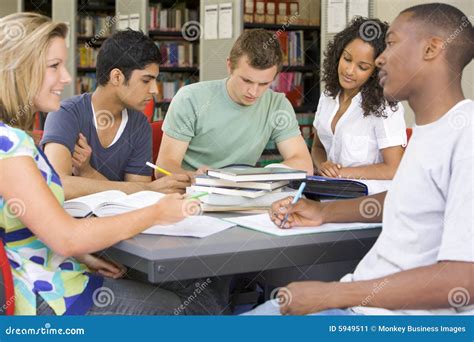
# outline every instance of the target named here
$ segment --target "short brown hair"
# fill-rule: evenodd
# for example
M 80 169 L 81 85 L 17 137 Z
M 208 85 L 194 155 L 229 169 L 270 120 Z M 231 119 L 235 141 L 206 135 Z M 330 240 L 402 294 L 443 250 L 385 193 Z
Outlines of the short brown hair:
M 269 31 L 262 29 L 253 29 L 251 30 L 247 30 L 242 34 L 238 38 L 231 49 L 229 57 L 232 70 L 236 67 L 239 59 L 244 55 L 248 57 L 250 66 L 262 70 L 277 66 L 277 70 L 280 71 L 282 66 L 282 60 L 283 58 L 281 48 L 278 39 Z

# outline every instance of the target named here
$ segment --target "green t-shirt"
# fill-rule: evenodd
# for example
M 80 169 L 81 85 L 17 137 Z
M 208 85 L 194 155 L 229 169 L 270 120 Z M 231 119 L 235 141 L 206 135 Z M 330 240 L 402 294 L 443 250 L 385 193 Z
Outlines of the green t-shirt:
M 270 140 L 278 143 L 301 134 L 294 110 L 283 93 L 276 93 L 269 89 L 252 106 L 245 106 L 235 103 L 230 97 L 226 88 L 226 79 L 221 80 L 201 82 L 182 87 L 174 97 L 164 121 L 163 130 L 168 136 L 181 141 L 189 142 L 189 146 L 183 160 L 182 167 L 189 170 L 194 170 L 205 164 L 214 168 L 220 168 L 232 164 L 244 164 L 255 165 L 260 157 L 265 147 Z

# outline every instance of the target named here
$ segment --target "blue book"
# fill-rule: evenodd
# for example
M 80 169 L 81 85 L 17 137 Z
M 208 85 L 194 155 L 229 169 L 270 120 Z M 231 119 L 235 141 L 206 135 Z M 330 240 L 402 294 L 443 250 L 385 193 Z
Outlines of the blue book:
M 357 181 L 345 179 L 331 178 L 319 176 L 309 176 L 306 178 L 306 185 L 304 194 L 307 198 L 314 199 L 345 199 L 361 197 L 368 195 L 368 188 L 366 184 Z M 301 182 L 305 180 L 295 180 L 290 182 L 289 186 L 294 189 L 298 189 Z

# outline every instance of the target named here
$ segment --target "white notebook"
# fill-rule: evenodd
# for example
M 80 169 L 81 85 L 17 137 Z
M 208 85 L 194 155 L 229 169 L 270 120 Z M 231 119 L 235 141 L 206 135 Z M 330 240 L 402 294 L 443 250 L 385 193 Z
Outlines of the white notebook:
M 71 216 L 78 217 L 85 217 L 94 213 L 97 216 L 109 216 L 119 214 L 151 205 L 159 201 L 165 195 L 161 193 L 152 191 L 143 191 L 128 195 L 123 192 L 115 190 L 110 190 L 65 201 L 63 207 Z
M 190 237 L 203 238 L 230 228 L 236 225 L 235 223 L 225 221 L 217 218 L 206 216 L 193 216 L 171 225 L 159 225 L 153 226 L 141 233 L 146 234 Z
M 341 231 L 372 228 L 381 227 L 382 223 L 328 223 L 320 226 L 308 227 L 298 227 L 287 229 L 282 229 L 278 227 L 270 220 L 269 216 L 266 212 L 265 214 L 244 216 L 229 218 L 225 218 L 225 220 L 247 228 L 278 236 L 286 236 L 307 234 L 327 232 Z

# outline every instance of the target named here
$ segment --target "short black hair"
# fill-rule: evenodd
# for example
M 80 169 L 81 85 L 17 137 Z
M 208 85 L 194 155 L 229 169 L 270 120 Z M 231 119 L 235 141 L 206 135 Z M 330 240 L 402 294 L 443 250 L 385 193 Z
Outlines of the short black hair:
M 444 41 L 444 47 L 446 50 L 446 54 L 449 64 L 458 71 L 463 69 L 474 57 L 474 32 L 472 24 L 467 16 L 461 11 L 455 7 L 447 4 L 439 3 L 429 3 L 414 6 L 404 10 L 399 14 L 411 14 L 410 20 L 415 20 L 421 23 L 422 29 L 422 34 L 425 32 L 432 35 L 439 35 Z
M 104 41 L 98 53 L 96 67 L 96 75 L 98 84 L 104 86 L 108 83 L 110 76 L 110 72 L 115 68 L 121 70 L 125 77 L 125 83 L 126 85 L 133 71 L 137 69 L 142 70 L 148 65 L 155 63 L 159 65 L 162 61 L 161 53 L 153 40 L 140 31 L 134 31 L 129 29 L 122 31 L 118 31 Z

